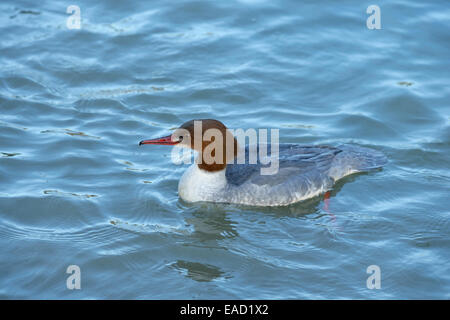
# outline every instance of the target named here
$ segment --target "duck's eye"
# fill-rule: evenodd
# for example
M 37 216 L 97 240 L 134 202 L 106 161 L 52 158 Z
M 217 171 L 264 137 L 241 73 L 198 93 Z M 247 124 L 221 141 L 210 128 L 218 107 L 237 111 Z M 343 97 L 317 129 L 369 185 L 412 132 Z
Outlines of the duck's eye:
M 183 141 L 183 136 L 179 136 L 179 142 Z

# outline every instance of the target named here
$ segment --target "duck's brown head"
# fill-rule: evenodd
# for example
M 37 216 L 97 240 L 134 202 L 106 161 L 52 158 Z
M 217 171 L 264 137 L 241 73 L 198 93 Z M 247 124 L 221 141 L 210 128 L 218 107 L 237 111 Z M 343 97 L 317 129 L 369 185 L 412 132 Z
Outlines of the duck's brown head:
M 211 172 L 225 169 L 227 164 L 233 161 L 237 154 L 237 142 L 233 135 L 222 122 L 212 119 L 197 119 L 186 122 L 176 129 L 172 135 L 159 138 L 141 141 L 139 145 L 147 144 L 174 145 L 190 148 L 198 152 L 199 156 L 196 161 L 199 168 Z

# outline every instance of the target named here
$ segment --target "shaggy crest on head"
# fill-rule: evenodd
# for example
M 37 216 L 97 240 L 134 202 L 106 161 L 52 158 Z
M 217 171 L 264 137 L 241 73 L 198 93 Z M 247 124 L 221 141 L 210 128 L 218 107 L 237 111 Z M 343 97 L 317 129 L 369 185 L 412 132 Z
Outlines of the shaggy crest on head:
M 225 169 L 227 164 L 233 162 L 237 154 L 238 146 L 236 139 L 223 123 L 217 120 L 211 119 L 195 119 L 183 123 L 179 128 L 175 129 L 174 133 L 170 136 L 149 140 L 142 140 L 139 145 L 146 144 L 157 144 L 176 145 L 180 147 L 186 147 L 197 151 L 199 155 L 196 161 L 200 169 L 212 172 Z

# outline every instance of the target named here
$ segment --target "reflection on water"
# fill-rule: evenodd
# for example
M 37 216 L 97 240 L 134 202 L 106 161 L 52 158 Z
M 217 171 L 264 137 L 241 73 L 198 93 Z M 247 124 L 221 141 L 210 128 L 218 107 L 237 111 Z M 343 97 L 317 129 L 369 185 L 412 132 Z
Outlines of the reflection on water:
M 181 271 L 185 276 L 190 278 L 196 281 L 203 282 L 207 282 L 215 280 L 224 277 L 225 273 L 218 268 L 214 266 L 209 264 L 205 264 L 194 262 L 185 261 L 179 260 L 171 266 L 176 269 Z
M 188 210 L 186 210 L 185 221 L 194 228 L 195 231 L 194 236 L 198 238 L 199 241 L 218 240 L 225 238 L 232 238 L 238 236 L 236 229 L 236 222 L 232 220 L 233 218 L 233 213 L 231 210 L 227 210 L 227 205 L 219 205 L 210 203 L 194 204 L 188 204 L 180 199 L 180 203 L 182 202 L 187 206 Z

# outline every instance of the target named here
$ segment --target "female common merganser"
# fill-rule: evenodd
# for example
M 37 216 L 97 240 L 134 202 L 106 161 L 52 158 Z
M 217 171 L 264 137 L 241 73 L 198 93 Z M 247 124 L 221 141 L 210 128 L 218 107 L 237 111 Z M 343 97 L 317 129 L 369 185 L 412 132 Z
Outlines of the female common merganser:
M 263 174 L 262 170 L 267 167 L 267 161 L 261 157 L 259 144 L 256 148 L 247 147 L 241 148 L 230 130 L 221 122 L 213 119 L 200 119 L 186 122 L 177 129 L 172 135 L 155 139 L 141 141 L 139 145 L 147 144 L 176 145 L 195 150 L 199 154 L 196 160 L 183 175 L 179 181 L 178 192 L 182 199 L 189 202 L 196 202 L 200 201 L 228 203 L 262 206 L 279 206 L 288 205 L 318 195 L 331 189 L 335 181 L 352 173 L 369 171 L 383 166 L 387 161 L 386 157 L 380 152 L 358 146 L 345 144 L 336 147 L 320 145 L 310 146 L 291 144 L 267 144 L 265 148 L 277 153 L 277 171 L 272 174 Z M 211 148 L 216 136 L 210 134 L 205 138 L 205 132 L 220 133 L 225 138 L 219 147 Z M 245 151 L 245 164 L 234 163 L 241 151 Z M 253 151 L 259 155 L 254 163 L 248 163 Z

